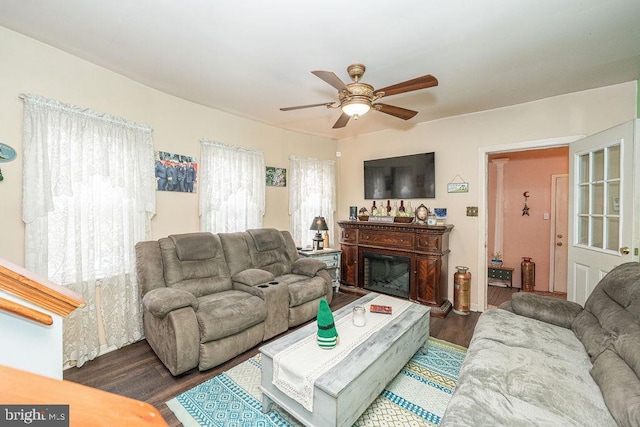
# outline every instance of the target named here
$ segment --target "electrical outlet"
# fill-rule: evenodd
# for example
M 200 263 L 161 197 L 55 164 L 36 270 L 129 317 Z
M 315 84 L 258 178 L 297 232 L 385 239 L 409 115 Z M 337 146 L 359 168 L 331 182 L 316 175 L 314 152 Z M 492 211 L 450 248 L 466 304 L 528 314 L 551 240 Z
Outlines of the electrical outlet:
M 473 217 L 477 217 L 478 215 L 478 207 L 476 206 L 470 206 L 466 207 L 466 216 Z

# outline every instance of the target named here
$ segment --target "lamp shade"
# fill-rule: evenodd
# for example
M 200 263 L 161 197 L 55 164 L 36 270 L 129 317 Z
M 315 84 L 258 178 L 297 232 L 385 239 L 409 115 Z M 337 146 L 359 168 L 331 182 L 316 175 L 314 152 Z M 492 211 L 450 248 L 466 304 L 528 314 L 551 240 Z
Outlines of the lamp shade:
M 325 218 L 320 216 L 318 216 L 314 218 L 309 230 L 313 230 L 318 232 L 328 230 L 328 227 Z
M 355 99 L 350 101 L 344 102 L 341 107 L 344 113 L 350 116 L 361 116 L 365 114 L 370 110 L 371 106 L 370 101 L 366 100 Z

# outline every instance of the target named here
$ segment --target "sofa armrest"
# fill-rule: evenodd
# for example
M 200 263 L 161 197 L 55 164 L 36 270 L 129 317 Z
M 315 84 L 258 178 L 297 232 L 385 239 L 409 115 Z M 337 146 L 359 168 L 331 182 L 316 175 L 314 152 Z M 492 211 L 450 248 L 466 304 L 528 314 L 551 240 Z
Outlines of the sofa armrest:
M 291 270 L 293 274 L 297 274 L 312 277 L 316 276 L 319 271 L 327 268 L 327 265 L 323 262 L 316 259 L 310 258 L 299 258 L 292 264 L 292 268 Z
M 189 292 L 184 290 L 164 287 L 152 290 L 145 294 L 142 301 L 145 309 L 158 318 L 163 318 L 169 313 L 180 308 L 191 306 L 195 312 L 197 310 L 199 305 L 195 296 Z
M 512 303 L 511 300 L 504 302 L 497 307 L 500 309 L 502 309 L 513 313 Z
M 274 280 L 274 275 L 266 270 L 256 269 L 253 268 L 244 270 L 232 276 L 232 282 L 241 284 L 249 286 L 254 286 L 268 282 Z
M 577 303 L 550 297 L 527 293 L 517 293 L 512 295 L 511 306 L 513 313 L 538 320 L 558 326 L 570 329 L 573 320 L 584 308 Z

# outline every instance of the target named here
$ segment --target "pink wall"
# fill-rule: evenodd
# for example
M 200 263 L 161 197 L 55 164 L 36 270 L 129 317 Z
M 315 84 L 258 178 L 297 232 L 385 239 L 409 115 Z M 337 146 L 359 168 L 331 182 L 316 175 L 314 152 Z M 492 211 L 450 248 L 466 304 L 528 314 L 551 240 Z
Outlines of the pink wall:
M 551 176 L 555 174 L 568 174 L 568 147 L 548 149 L 496 154 L 489 156 L 488 193 L 488 251 L 491 256 L 494 246 L 496 183 L 496 166 L 490 161 L 499 158 L 506 158 L 510 160 L 504 165 L 503 186 L 504 214 L 503 239 L 503 266 L 515 268 L 513 275 L 513 286 L 521 287 L 521 273 L 520 264 L 523 257 L 531 257 L 535 264 L 535 290 L 548 291 L 551 220 L 544 220 L 544 213 L 551 213 Z M 525 190 L 529 192 L 527 203 L 529 210 L 529 216 L 522 216 Z

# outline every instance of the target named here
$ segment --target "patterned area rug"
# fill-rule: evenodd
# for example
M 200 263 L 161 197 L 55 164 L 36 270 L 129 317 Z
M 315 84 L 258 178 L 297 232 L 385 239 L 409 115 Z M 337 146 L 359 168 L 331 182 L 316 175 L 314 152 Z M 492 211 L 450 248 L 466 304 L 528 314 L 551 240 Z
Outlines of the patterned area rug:
M 460 367 L 466 354 L 466 349 L 441 340 L 429 338 L 427 355 L 418 352 L 356 422 L 355 426 L 395 427 L 400 426 L 438 426 L 457 382 Z M 301 426 L 281 408 L 274 405 L 275 409 L 266 414 L 262 413 L 260 384 L 261 378 L 261 359 L 258 355 L 172 399 L 167 404 L 184 426 L 236 427 L 263 426 Z

